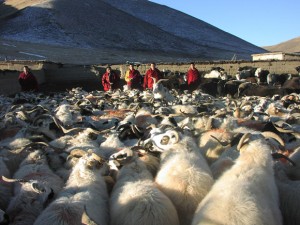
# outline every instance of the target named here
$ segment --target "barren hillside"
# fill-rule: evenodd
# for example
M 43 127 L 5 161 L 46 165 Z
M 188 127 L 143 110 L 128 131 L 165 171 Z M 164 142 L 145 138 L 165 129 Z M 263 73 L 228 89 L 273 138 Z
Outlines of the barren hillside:
M 0 6 L 0 59 L 40 59 L 53 61 L 81 63 L 112 62 L 123 62 L 127 60 L 150 61 L 170 60 L 175 61 L 204 60 L 222 60 L 231 59 L 235 53 L 239 59 L 250 59 L 251 54 L 264 52 L 264 50 L 202 21 L 167 7 L 144 0 L 88 0 L 84 1 L 78 0 L 26 0 L 5 0 Z
M 276 45 L 271 46 L 267 46 L 263 47 L 265 49 L 272 52 L 281 51 L 291 53 L 300 52 L 300 37 L 299 37 L 292 39 L 285 42 L 280 43 Z

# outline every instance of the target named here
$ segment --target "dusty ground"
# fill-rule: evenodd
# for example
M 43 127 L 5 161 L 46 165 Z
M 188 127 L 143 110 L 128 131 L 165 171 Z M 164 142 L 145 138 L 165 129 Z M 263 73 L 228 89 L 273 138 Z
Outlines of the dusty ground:
M 191 60 L 196 60 L 195 58 L 187 57 L 183 55 L 175 55 L 177 54 L 170 55 L 163 52 L 137 51 L 132 52 L 128 50 L 102 49 L 90 49 L 70 48 L 64 47 L 30 43 L 26 42 L 12 41 L 4 40 L 0 38 L 0 61 L 9 60 L 43 60 L 55 62 L 75 64 L 110 64 L 108 63 L 117 64 L 121 64 L 127 61 L 134 61 L 138 60 L 142 62 L 149 62 L 153 61 L 158 62 L 187 62 Z

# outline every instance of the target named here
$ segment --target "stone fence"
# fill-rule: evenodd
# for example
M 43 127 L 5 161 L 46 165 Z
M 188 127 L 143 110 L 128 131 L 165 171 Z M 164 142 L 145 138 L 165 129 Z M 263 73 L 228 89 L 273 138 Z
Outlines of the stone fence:
M 0 62 L 0 94 L 5 95 L 11 95 L 20 91 L 20 87 L 18 81 L 18 76 L 24 65 L 29 66 L 41 86 L 41 91 L 61 91 L 75 87 L 81 87 L 88 91 L 97 89 L 98 90 L 102 90 L 101 77 L 105 70 L 106 64 L 94 65 L 99 72 L 98 75 L 91 71 L 91 65 L 76 65 L 56 63 L 44 61 L 6 61 L 4 62 Z M 300 65 L 300 60 L 292 60 L 288 61 L 223 61 L 201 62 L 195 62 L 196 68 L 200 71 L 208 71 L 213 67 L 222 67 L 230 75 L 235 75 L 239 67 L 249 66 L 262 68 L 268 70 L 272 73 L 288 73 L 295 74 L 298 72 L 294 69 Z M 189 64 L 185 63 L 157 63 L 157 68 L 163 71 L 180 72 L 184 73 L 189 69 Z M 128 67 L 128 66 L 124 64 L 120 64 L 116 65 L 111 65 L 123 78 Z M 150 66 L 149 64 L 140 64 L 137 68 L 140 72 L 143 75 Z

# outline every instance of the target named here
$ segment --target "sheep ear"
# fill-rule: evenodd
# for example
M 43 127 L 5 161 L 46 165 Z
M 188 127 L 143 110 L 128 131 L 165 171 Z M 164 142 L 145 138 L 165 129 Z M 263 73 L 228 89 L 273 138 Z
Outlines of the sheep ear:
M 46 192 L 45 187 L 44 189 L 43 185 L 38 184 L 40 183 L 34 182 L 31 184 L 32 189 L 36 192 L 41 193 L 42 193 Z
M 179 142 L 180 139 L 179 134 L 177 131 L 171 130 L 173 131 L 170 131 L 168 135 L 169 135 L 170 138 L 169 143 L 172 144 L 177 144 L 175 143 Z

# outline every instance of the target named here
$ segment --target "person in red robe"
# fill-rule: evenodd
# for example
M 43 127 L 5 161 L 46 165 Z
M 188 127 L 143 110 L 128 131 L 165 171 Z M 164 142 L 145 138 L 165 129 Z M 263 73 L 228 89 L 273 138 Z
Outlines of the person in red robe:
M 154 78 L 156 82 L 161 79 L 161 74 L 160 70 L 156 68 L 156 64 L 155 63 L 151 63 L 150 65 L 150 69 L 147 70 L 145 76 L 144 75 L 144 80 L 143 85 L 144 89 L 148 89 L 147 88 L 152 90 L 154 81 L 153 78 Z
M 115 90 L 119 88 L 120 88 L 120 78 L 118 74 L 117 74 L 113 71 L 112 70 L 110 66 L 109 65 L 106 69 L 106 72 L 103 74 L 102 79 L 102 83 L 104 90 L 104 91 Z
M 127 70 L 125 76 L 125 80 L 127 83 L 128 89 L 135 89 L 142 90 L 142 79 L 143 79 L 138 70 L 134 69 L 134 65 L 132 64 L 129 65 L 129 70 Z
M 198 70 L 196 68 L 194 62 L 191 62 L 190 67 L 186 75 L 187 82 L 188 88 L 191 91 L 195 90 L 198 86 L 200 82 L 200 74 Z
M 33 75 L 28 66 L 24 66 L 23 68 L 23 72 L 20 73 L 19 76 L 18 80 L 21 87 L 21 91 L 38 91 L 39 89 L 37 80 L 35 76 Z

